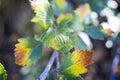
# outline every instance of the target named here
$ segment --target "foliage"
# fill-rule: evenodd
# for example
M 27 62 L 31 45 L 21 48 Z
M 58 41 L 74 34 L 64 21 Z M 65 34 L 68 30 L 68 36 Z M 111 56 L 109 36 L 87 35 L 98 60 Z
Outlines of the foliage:
M 87 72 L 88 70 L 86 67 L 92 63 L 92 52 L 87 50 L 89 46 L 90 45 L 87 45 L 85 40 L 80 36 L 81 31 L 82 32 L 86 33 L 89 37 L 90 40 L 90 38 L 98 40 L 103 40 L 108 37 L 111 37 L 114 33 L 110 28 L 106 29 L 103 28 L 100 24 L 96 24 L 94 23 L 95 21 L 91 16 L 91 15 L 93 11 L 99 14 L 103 9 L 105 6 L 107 1 L 101 0 L 75 0 L 76 5 L 78 5 L 77 8 L 73 9 L 73 6 L 69 0 L 53 0 L 50 2 L 47 0 L 30 0 L 31 6 L 35 14 L 34 18 L 30 21 L 37 23 L 39 27 L 41 32 L 40 37 L 36 38 L 26 37 L 28 38 L 22 38 L 18 39 L 18 43 L 15 46 L 15 54 L 16 64 L 24 66 L 28 66 L 30 67 L 31 65 L 36 63 L 40 57 L 42 53 L 42 50 L 43 46 L 46 46 L 51 48 L 59 53 L 66 53 L 63 61 L 61 62 L 60 69 L 57 68 L 58 72 L 57 74 L 61 75 L 60 76 L 60 80 L 83 80 L 83 77 L 82 79 L 81 74 L 83 74 Z M 119 43 L 119 38 L 117 38 L 116 39 Z M 54 59 L 57 58 L 56 54 L 55 56 Z M 72 53 L 71 52 L 72 49 L 74 49 Z M 86 21 L 90 20 L 89 21 L 89 22 Z M 43 73 L 45 73 L 44 70 Z
M 92 57 L 92 53 L 88 51 L 86 51 L 80 50 L 82 51 L 75 50 L 72 54 L 68 54 L 67 57 L 66 56 L 62 63 L 60 69 L 60 73 L 66 75 L 76 77 L 80 76 L 79 75 L 87 72 L 87 70 L 86 66 L 88 66 L 91 62 Z
M 24 66 L 26 66 L 24 65 L 28 66 L 32 65 L 34 63 L 39 59 L 42 52 L 42 44 L 38 41 L 34 40 L 36 39 L 31 38 L 27 37 L 29 38 L 22 38 L 17 40 L 20 42 L 15 45 L 16 47 L 14 51 L 15 51 L 16 63 L 16 64 Z
M 5 69 L 1 63 L 0 64 L 0 80 L 7 80 L 7 74 Z

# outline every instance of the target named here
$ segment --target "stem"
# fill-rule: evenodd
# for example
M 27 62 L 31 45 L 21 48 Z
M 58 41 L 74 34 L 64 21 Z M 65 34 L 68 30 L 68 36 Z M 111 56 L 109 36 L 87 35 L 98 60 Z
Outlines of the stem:
M 59 80 L 59 71 L 60 65 L 59 56 L 60 55 L 56 54 L 56 80 Z
M 54 61 L 58 54 L 58 52 L 56 51 L 54 51 L 46 67 L 37 80 L 45 80 L 48 74 L 48 73 L 50 70 Z

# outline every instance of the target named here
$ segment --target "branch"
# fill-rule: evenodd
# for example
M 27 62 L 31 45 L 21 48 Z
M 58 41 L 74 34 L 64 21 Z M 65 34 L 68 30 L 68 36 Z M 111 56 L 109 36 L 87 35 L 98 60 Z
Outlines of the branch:
M 60 65 L 59 56 L 60 55 L 56 54 L 56 80 L 59 80 L 59 71 Z
M 54 51 L 46 67 L 37 80 L 45 80 L 48 74 L 48 72 L 49 72 L 54 61 L 58 54 L 58 52 L 56 51 Z

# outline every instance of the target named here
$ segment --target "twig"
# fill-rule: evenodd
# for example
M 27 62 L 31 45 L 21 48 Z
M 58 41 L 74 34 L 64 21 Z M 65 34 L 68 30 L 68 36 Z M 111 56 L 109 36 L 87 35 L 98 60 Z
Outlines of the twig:
M 56 80 L 59 80 L 59 69 L 60 67 L 59 56 L 60 55 L 56 54 Z
M 49 72 L 54 61 L 58 54 L 58 52 L 56 51 L 54 51 L 46 67 L 37 80 L 45 80 L 48 74 L 48 72 Z

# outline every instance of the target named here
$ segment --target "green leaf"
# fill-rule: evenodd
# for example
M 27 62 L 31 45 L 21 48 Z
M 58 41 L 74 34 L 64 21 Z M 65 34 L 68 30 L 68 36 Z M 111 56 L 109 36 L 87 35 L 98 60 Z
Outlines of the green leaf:
M 67 48 L 68 48 L 72 45 L 69 44 L 72 44 L 68 42 L 72 42 L 71 41 L 70 37 L 66 34 L 66 31 L 63 31 L 59 28 L 53 28 L 55 29 L 51 28 L 43 35 L 42 34 L 41 40 L 43 43 L 45 45 L 49 47 L 51 47 L 56 50 L 59 50 L 66 47 Z
M 80 21 L 80 17 L 76 15 L 74 15 L 74 19 L 72 20 L 72 24 L 69 26 L 76 32 L 80 32 L 84 30 L 84 27 L 81 20 Z
M 94 27 L 88 27 L 84 30 L 91 38 L 96 39 L 103 40 L 105 38 L 103 37 L 107 37 L 105 36 L 107 35 L 102 32 L 102 29 L 99 25 L 98 27 L 92 26 Z
M 66 14 L 62 14 L 59 16 L 57 22 L 58 20 L 60 24 L 57 26 L 59 26 L 58 29 L 60 29 L 64 31 L 65 32 L 80 32 L 84 30 L 84 28 L 82 22 L 79 17 L 80 16 L 78 16 L 74 14 L 68 14 L 70 13 Z M 61 21 L 59 21 L 61 17 L 62 17 L 63 17 Z M 61 15 L 62 15 L 63 16 L 61 16 Z M 60 17 L 60 18 L 59 19 L 59 17 Z
M 89 1 L 89 3 L 91 7 L 92 10 L 98 12 L 96 13 L 100 13 L 104 8 L 106 4 L 107 0 L 92 0 L 94 1 Z
M 76 38 L 75 45 L 75 49 L 80 50 L 86 50 L 88 48 L 86 44 L 84 42 L 80 37 L 81 36 L 77 36 Z
M 100 13 L 104 8 L 108 0 L 77 0 L 74 2 L 78 5 L 88 3 L 90 4 L 92 10 L 98 12 L 96 13 Z
M 114 41 L 115 43 L 120 45 L 120 31 Z
M 40 57 L 42 53 L 42 47 L 43 49 L 42 43 L 40 43 L 34 47 L 31 52 L 30 58 L 33 64 L 34 63 L 35 64 L 36 63 L 39 58 L 40 60 Z
M 7 80 L 7 74 L 5 69 L 1 63 L 0 64 L 0 80 Z
M 57 16 L 61 13 L 67 13 L 73 10 L 73 7 L 70 2 L 69 2 L 65 0 L 53 0 L 52 3 L 55 15 Z M 62 4 L 62 5 L 61 6 L 61 4 Z

